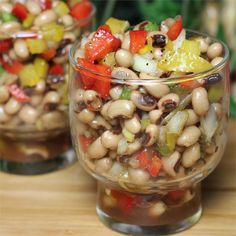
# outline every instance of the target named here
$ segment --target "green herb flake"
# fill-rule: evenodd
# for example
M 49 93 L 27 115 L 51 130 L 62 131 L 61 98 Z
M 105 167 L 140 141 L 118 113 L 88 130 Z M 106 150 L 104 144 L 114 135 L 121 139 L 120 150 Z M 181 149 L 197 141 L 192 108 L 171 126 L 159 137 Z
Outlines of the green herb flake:
M 120 99 L 125 100 L 129 100 L 131 95 L 131 90 L 129 88 L 125 87 L 124 87 L 121 94 Z
M 149 32 L 154 31 L 156 31 L 158 29 L 158 25 L 155 23 L 150 22 L 149 24 L 145 25 L 144 29 Z

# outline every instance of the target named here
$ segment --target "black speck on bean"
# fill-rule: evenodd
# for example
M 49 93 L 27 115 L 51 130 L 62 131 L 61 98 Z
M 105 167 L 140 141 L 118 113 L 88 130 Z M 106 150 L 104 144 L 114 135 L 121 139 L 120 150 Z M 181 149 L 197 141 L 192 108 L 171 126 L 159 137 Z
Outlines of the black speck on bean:
M 153 35 L 152 38 L 153 39 L 152 46 L 155 48 L 159 47 L 161 48 L 165 47 L 166 43 L 166 37 L 164 35 L 160 34 L 155 34 L 157 35 Z

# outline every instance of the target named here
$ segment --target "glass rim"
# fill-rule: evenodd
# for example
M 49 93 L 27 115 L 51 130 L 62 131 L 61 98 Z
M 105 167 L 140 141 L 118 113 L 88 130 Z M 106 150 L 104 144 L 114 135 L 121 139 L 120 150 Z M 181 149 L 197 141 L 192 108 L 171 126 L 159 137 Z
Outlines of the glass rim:
M 25 29 L 27 30 L 20 30 L 12 33 L 12 35 L 10 35 L 6 32 L 5 32 L 6 34 L 3 33 L 2 36 L 0 33 L 0 40 L 12 39 L 23 38 L 24 35 L 24 38 L 31 37 L 35 37 L 37 32 L 40 32 L 40 30 L 30 30 Z M 79 20 L 75 19 L 75 22 L 70 26 L 65 27 L 64 31 L 67 32 L 74 29 L 82 23 L 88 21 L 86 20 L 92 19 L 95 15 L 97 10 L 95 5 L 91 2 L 90 2 L 92 6 L 92 10 L 88 16 Z M 83 26 L 79 28 L 83 28 L 87 26 Z M 40 37 L 40 34 L 39 35 Z
M 93 74 L 106 78 L 110 79 L 112 83 L 127 84 L 141 84 L 139 85 L 146 84 L 160 83 L 169 84 L 175 84 L 188 81 L 196 80 L 205 77 L 218 71 L 224 67 L 227 62 L 229 58 L 229 50 L 227 46 L 223 41 L 204 33 L 194 30 L 186 29 L 186 33 L 195 34 L 191 36 L 201 36 L 205 37 L 210 38 L 210 40 L 214 42 L 218 42 L 222 44 L 224 52 L 224 56 L 222 61 L 215 66 L 207 70 L 195 73 L 184 75 L 179 75 L 171 77 L 159 78 L 157 80 L 151 79 L 140 79 L 136 80 L 132 79 L 121 79 L 117 78 L 93 71 L 93 70 L 85 68 L 77 63 L 74 57 L 76 50 L 81 41 L 81 39 L 82 35 L 72 46 L 69 51 L 69 60 L 71 67 L 72 65 L 74 69 L 81 69 Z

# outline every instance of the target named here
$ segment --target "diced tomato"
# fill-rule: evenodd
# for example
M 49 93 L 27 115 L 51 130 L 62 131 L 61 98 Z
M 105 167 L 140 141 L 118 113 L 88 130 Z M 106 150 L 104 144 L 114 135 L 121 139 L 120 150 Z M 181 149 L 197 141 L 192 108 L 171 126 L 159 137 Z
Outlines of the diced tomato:
M 93 138 L 84 136 L 85 135 L 80 135 L 79 138 L 79 140 L 81 144 L 83 151 L 86 152 L 88 148 L 93 141 Z
M 28 13 L 27 9 L 24 4 L 17 2 L 14 6 L 13 5 L 12 14 L 16 16 L 17 17 L 22 21 L 26 18 Z
M 40 5 L 43 10 L 51 9 L 52 7 L 52 0 L 40 0 Z
M 174 201 L 178 201 L 182 199 L 186 193 L 186 190 L 177 190 L 173 191 L 168 192 L 168 194 L 167 194 L 170 199 Z
M 2 64 L 4 68 L 8 73 L 13 74 L 17 74 L 22 70 L 23 66 L 23 64 L 22 64 L 18 61 L 12 61 L 8 62 L 3 62 Z
M 21 102 L 25 102 L 30 100 L 30 97 L 27 96 L 21 88 L 19 88 L 17 84 L 12 84 L 7 87 L 10 93 L 16 100 Z
M 49 72 L 49 74 L 58 75 L 62 75 L 64 72 L 64 70 L 62 66 L 60 65 L 62 64 L 54 64 L 54 65 L 50 67 Z
M 159 159 L 157 155 L 155 155 L 152 159 L 150 163 L 147 167 L 147 169 L 149 173 L 152 177 L 156 177 L 159 173 L 161 169 L 162 165 L 161 160 Z
M 8 52 L 8 51 L 10 48 L 12 44 L 12 40 L 11 39 L 8 39 L 4 40 L 0 40 L 0 53 L 3 53 Z
M 151 176 L 154 177 L 158 176 L 159 173 L 161 169 L 162 165 L 162 163 L 160 159 L 155 152 L 151 151 L 149 151 L 146 149 L 145 149 L 138 153 L 138 154 L 136 158 L 139 160 L 139 164 L 140 168 L 141 168 L 148 171 Z
M 112 35 L 110 28 L 108 25 L 103 25 L 98 28 L 93 37 L 85 46 L 85 53 L 87 58 L 93 61 L 102 59 L 106 55 L 111 52 L 114 51 L 115 51 L 120 47 L 121 43 L 120 39 L 119 39 Z
M 52 59 L 56 54 L 56 50 L 53 48 L 47 48 L 41 55 L 42 58 L 48 61 Z
M 93 8 L 91 3 L 88 1 L 83 1 L 78 3 L 73 6 L 70 12 L 71 16 L 72 16 L 76 19 L 78 20 L 82 20 L 88 17 L 92 11 Z M 80 25 L 81 27 L 85 25 Z
M 116 190 L 112 189 L 114 190 L 111 190 L 111 194 L 117 201 L 118 206 L 124 215 L 129 215 L 135 205 L 136 204 L 140 201 L 140 198 L 136 196 Z
M 133 30 L 135 31 L 131 31 L 129 32 L 130 38 L 130 51 L 133 53 L 137 53 L 139 50 L 140 49 L 144 47 L 146 42 L 147 32 L 144 30 Z
M 175 23 L 171 26 L 167 33 L 167 35 L 169 38 L 169 39 L 173 41 L 173 40 L 177 39 L 177 38 L 182 30 L 182 18 L 180 17 L 177 19 L 176 19 Z
M 105 65 L 98 64 L 94 64 L 88 60 L 79 58 L 77 63 L 85 69 L 79 69 L 80 74 L 84 89 L 92 89 L 98 92 L 101 96 L 101 97 L 106 98 L 109 94 L 110 87 L 111 81 L 110 77 L 111 73 L 111 69 L 109 66 Z

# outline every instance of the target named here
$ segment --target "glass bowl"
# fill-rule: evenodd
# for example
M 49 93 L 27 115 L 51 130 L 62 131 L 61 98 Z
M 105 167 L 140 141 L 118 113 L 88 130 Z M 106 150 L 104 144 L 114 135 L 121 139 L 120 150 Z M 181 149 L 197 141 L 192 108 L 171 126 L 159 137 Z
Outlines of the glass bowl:
M 70 12 L 74 6 L 68 5 L 63 1 L 50 1 L 30 0 L 28 1 L 6 1 L 1 4 L 0 13 L 1 17 L 0 26 L 0 135 L 0 170 L 7 172 L 28 175 L 44 173 L 65 167 L 69 164 L 74 163 L 76 159 L 72 150 L 69 131 L 68 112 L 68 100 L 67 96 L 68 84 L 68 53 L 69 49 L 79 35 L 82 33 L 90 32 L 94 28 L 96 8 L 91 4 L 90 6 L 91 10 L 84 18 L 79 19 L 71 16 Z
M 160 235 L 178 232 L 190 227 L 199 220 L 202 211 L 200 182 L 214 170 L 222 157 L 226 143 L 226 126 L 228 114 L 229 96 L 229 76 L 228 49 L 222 41 L 224 55 L 223 60 L 211 69 L 200 73 L 195 73 L 167 78 L 152 77 L 148 76 L 141 77 L 141 72 L 136 79 L 128 79 L 121 76 L 125 73 L 132 73 L 121 69 L 111 77 L 85 68 L 75 60 L 82 42 L 78 42 L 71 48 L 69 56 L 70 63 L 69 106 L 71 130 L 73 143 L 79 162 L 88 173 L 98 180 L 97 214 L 102 222 L 111 229 L 127 234 L 138 235 Z M 207 36 L 188 29 L 187 33 L 188 37 L 207 37 Z M 101 97 L 97 91 L 103 91 L 108 88 L 109 96 Z M 93 88 L 86 89 L 85 81 L 93 81 Z M 211 42 L 220 42 L 214 39 L 208 37 Z

